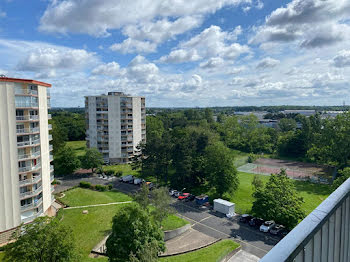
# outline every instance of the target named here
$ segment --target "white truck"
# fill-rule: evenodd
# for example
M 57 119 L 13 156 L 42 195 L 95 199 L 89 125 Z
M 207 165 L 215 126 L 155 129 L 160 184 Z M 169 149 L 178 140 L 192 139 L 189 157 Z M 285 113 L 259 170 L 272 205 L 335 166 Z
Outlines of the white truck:
M 124 176 L 122 177 L 122 181 L 127 183 L 128 182 L 132 181 L 134 179 L 133 175 L 126 175 L 128 176 Z
M 231 217 L 235 215 L 235 204 L 231 202 L 221 199 L 216 199 L 212 202 L 214 202 L 214 210 L 221 213 L 225 214 L 227 217 Z
M 145 183 L 145 180 L 140 178 L 135 178 L 133 182 L 134 182 L 135 185 L 139 185 L 143 183 L 144 181 Z

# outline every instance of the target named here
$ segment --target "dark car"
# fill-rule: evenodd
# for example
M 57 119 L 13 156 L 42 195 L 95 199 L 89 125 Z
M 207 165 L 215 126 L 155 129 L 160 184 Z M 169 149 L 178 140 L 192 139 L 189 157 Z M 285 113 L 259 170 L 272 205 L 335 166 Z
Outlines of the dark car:
M 185 202 L 189 202 L 194 200 L 195 198 L 195 196 L 191 194 L 191 195 L 188 196 L 185 200 Z
M 281 231 L 285 229 L 285 227 L 283 225 L 275 224 L 273 228 L 272 229 L 271 228 L 269 232 L 274 235 L 278 235 Z
M 239 219 L 240 222 L 245 223 L 247 223 L 254 217 L 248 214 L 243 214 Z
M 286 229 L 284 229 L 280 231 L 279 234 L 283 239 L 290 231 Z
M 259 228 L 264 222 L 264 220 L 260 218 L 254 218 L 256 217 L 252 218 L 249 222 L 249 224 L 250 226 Z

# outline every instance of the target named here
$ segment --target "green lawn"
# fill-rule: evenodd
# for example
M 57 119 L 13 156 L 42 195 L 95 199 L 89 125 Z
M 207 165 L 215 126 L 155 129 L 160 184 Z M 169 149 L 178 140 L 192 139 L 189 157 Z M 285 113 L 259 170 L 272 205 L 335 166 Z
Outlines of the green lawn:
M 117 202 L 121 202 L 130 201 L 133 199 L 127 195 L 117 191 L 109 191 L 101 192 L 95 191 L 88 189 L 77 188 L 64 192 L 65 196 L 59 199 L 68 206 L 79 206 L 99 204 L 103 204 Z
M 164 231 L 173 230 L 177 228 L 179 228 L 187 224 L 189 224 L 189 222 L 185 220 L 174 215 L 171 215 L 162 222 L 162 228 Z
M 218 261 L 226 255 L 228 254 L 235 249 L 239 247 L 239 244 L 230 240 L 222 240 L 208 247 L 196 251 L 181 255 L 173 256 L 165 258 L 161 258 L 160 261 L 163 262 L 198 262 L 196 261 L 205 262 L 214 262 Z
M 107 171 L 111 170 L 115 172 L 120 171 L 124 172 L 123 173 L 123 177 L 125 175 L 131 175 L 138 176 L 138 172 L 136 170 L 132 170 L 131 165 L 127 164 L 120 164 L 118 165 L 107 165 L 103 166 L 103 171 Z
M 4 253 L 2 252 L 0 252 L 0 261 L 2 261 L 4 256 Z
M 74 153 L 75 151 L 76 156 L 83 156 L 85 153 L 86 145 L 86 141 L 68 141 L 67 143 L 66 141 L 66 145 L 73 149 Z
M 298 192 L 304 199 L 303 208 L 307 215 L 316 208 L 323 200 L 327 198 L 332 191 L 330 185 L 319 184 L 315 184 L 307 182 L 294 180 L 294 182 Z M 240 183 L 238 189 L 230 200 L 236 204 L 236 212 L 241 214 L 250 212 L 254 200 L 252 194 L 253 192 L 251 183 L 255 175 L 253 174 L 238 172 L 238 175 Z M 269 179 L 269 176 L 261 175 L 260 176 L 264 183 Z

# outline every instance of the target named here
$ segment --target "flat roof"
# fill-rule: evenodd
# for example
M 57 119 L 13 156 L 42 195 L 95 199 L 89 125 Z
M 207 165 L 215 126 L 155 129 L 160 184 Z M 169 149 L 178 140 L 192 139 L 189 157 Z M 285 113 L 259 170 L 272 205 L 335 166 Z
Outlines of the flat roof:
M 5 77 L 0 77 L 0 81 L 3 82 L 11 82 L 26 83 L 30 83 L 39 85 L 47 87 L 51 87 L 52 85 L 47 83 L 34 80 L 28 79 L 11 78 Z

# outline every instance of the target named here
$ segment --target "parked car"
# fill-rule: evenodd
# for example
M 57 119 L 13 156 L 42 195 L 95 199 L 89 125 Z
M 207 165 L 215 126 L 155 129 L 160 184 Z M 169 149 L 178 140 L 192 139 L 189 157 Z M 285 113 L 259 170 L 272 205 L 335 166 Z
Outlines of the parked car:
M 253 227 L 257 227 L 257 228 L 261 226 L 264 222 L 264 220 L 260 218 L 256 218 L 254 217 L 249 221 L 249 225 Z
M 127 175 L 122 177 L 122 182 L 129 183 L 127 182 L 133 181 L 134 177 L 131 175 Z
M 189 202 L 194 200 L 195 198 L 195 196 L 191 194 L 185 199 L 185 202 Z
M 248 214 L 243 214 L 239 219 L 240 222 L 245 223 L 247 223 L 254 217 Z
M 135 185 L 140 185 L 146 180 L 139 178 L 135 178 L 133 182 Z
M 190 193 L 182 193 L 182 194 L 178 196 L 178 200 L 183 200 L 187 199 L 190 195 Z
M 283 239 L 290 231 L 286 229 L 284 229 L 280 231 L 279 234 Z
M 270 233 L 274 235 L 278 235 L 281 231 L 285 229 L 286 228 L 282 225 L 276 224 L 270 229 Z
M 177 198 L 181 195 L 181 192 L 177 191 L 176 190 L 173 196 Z
M 271 220 L 272 221 L 265 221 L 260 227 L 260 231 L 263 232 L 269 232 L 269 230 L 273 228 L 275 224 L 275 222 Z
M 207 195 L 203 195 L 203 194 L 194 198 L 196 199 L 196 204 L 199 205 L 203 205 L 209 202 L 209 197 Z
M 175 196 L 174 195 L 176 191 L 177 190 L 170 189 L 169 191 L 169 195 L 171 196 Z

